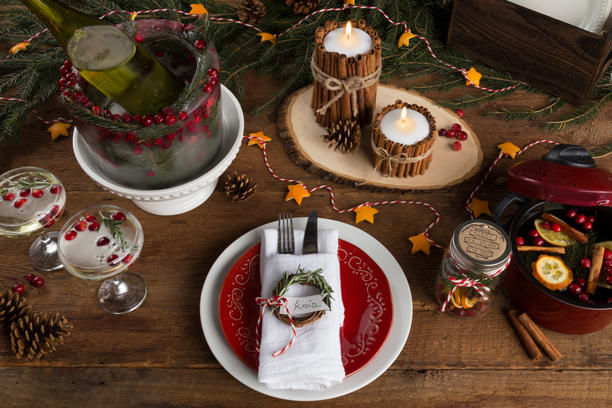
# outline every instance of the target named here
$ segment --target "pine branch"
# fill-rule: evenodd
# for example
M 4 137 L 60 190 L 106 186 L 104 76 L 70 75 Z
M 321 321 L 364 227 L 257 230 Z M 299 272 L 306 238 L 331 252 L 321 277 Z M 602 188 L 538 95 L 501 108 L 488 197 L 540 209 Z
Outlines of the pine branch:
M 562 119 L 554 121 L 547 121 L 544 126 L 547 130 L 560 130 L 568 126 L 574 126 L 582 124 L 592 120 L 599 115 L 602 108 L 612 101 L 612 91 L 597 101 L 588 103 L 578 108 L 568 116 Z
M 511 110 L 504 108 L 497 111 L 489 111 L 485 112 L 485 116 L 494 117 L 501 116 L 505 121 L 518 120 L 531 120 L 542 116 L 546 116 L 558 111 L 561 107 L 565 105 L 566 101 L 558 97 L 554 97 L 549 100 L 549 102 L 545 105 L 536 109 L 525 108 L 521 110 Z

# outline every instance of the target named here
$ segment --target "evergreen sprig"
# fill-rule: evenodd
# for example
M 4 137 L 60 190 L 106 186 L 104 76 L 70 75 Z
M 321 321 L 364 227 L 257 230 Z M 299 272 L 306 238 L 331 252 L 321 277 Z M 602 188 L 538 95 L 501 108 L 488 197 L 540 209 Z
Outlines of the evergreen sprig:
M 309 285 L 318 289 L 323 297 L 323 301 L 331 311 L 331 304 L 333 289 L 327 282 L 322 274 L 322 268 L 312 271 L 305 271 L 303 267 L 298 266 L 296 272 L 291 274 L 289 272 L 285 271 L 283 275 L 275 287 L 273 293 L 276 296 L 284 296 L 290 287 L 297 284 Z
M 36 179 L 33 180 L 28 177 L 18 179 L 13 181 L 9 181 L 7 185 L 0 188 L 0 195 L 12 191 L 32 189 L 38 189 L 48 187 L 55 183 L 45 179 L 45 176 L 39 173 L 39 176 L 44 180 Z M 0 177 L 0 182 L 7 180 Z
M 120 249 L 123 251 L 128 248 L 128 244 L 124 237 L 120 227 L 126 220 L 116 220 L 112 218 L 107 217 L 100 212 L 99 214 L 104 224 L 108 227 L 115 242 L 119 242 Z

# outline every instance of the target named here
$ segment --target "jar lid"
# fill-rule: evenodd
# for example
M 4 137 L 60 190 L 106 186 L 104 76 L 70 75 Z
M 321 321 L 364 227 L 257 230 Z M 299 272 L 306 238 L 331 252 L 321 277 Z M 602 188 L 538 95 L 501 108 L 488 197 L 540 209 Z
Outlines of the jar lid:
M 612 173 L 597 167 L 595 163 L 587 150 L 579 146 L 561 144 L 555 147 L 541 159 L 525 161 L 515 165 L 508 170 L 507 188 L 512 191 L 525 197 L 570 205 L 586 207 L 597 206 L 612 206 Z
M 491 270 L 496 269 L 504 265 L 510 256 L 511 248 L 508 236 L 499 226 L 491 221 L 477 219 L 467 221 L 459 225 L 456 229 L 451 240 L 450 249 L 451 254 L 460 265 L 466 269 L 476 272 L 487 272 Z

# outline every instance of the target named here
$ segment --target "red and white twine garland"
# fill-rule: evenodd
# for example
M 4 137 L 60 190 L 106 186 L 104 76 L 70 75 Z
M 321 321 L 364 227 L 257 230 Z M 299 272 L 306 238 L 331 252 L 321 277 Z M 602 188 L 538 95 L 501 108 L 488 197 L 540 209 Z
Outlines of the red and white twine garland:
M 296 329 L 288 307 L 287 306 L 288 301 L 286 297 L 276 295 L 269 298 L 256 297 L 255 300 L 256 304 L 260 306 L 260 311 L 255 333 L 256 341 L 256 351 L 260 353 L 260 329 L 264 313 L 266 307 L 286 307 L 287 315 L 292 331 L 292 336 L 289 342 L 282 349 L 277 351 L 272 354 L 274 358 L 282 354 L 291 347 L 297 336 Z

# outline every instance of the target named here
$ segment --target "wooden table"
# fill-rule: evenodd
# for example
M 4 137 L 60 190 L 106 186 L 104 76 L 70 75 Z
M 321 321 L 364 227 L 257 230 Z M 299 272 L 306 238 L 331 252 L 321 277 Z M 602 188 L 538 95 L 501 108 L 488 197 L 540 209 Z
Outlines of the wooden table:
M 113 203 L 131 210 L 142 223 L 146 236 L 142 255 L 133 269 L 147 281 L 149 293 L 144 305 L 129 315 L 115 316 L 103 312 L 96 304 L 97 283 L 78 279 L 65 271 L 41 273 L 47 283 L 40 289 L 31 288 L 23 276 L 32 271 L 26 255 L 33 237 L 0 238 L 0 288 L 9 288 L 18 281 L 26 283 L 28 299 L 36 310 L 64 313 L 75 326 L 65 344 L 41 361 L 19 361 L 11 354 L 7 335 L 0 336 L 0 393 L 3 407 L 115 407 L 252 407 L 257 406 L 284 407 L 290 403 L 265 396 L 242 385 L 221 367 L 207 346 L 199 320 L 200 294 L 207 272 L 219 254 L 240 235 L 275 218 L 278 211 L 287 209 L 302 217 L 316 208 L 321 216 L 352 224 L 354 215 L 333 212 L 326 191 L 316 192 L 299 207 L 293 202 L 284 202 L 286 185 L 273 179 L 266 171 L 259 148 L 243 145 L 231 168 L 252 175 L 258 184 L 257 195 L 245 203 L 233 203 L 218 190 L 201 207 L 180 216 L 162 217 L 145 213 L 128 201 L 101 190 L 84 173 L 75 161 L 69 137 L 52 142 L 41 123 L 33 119 L 25 126 L 20 142 L 0 149 L 0 173 L 25 164 L 51 169 L 63 182 L 68 192 L 66 210 L 59 224 L 80 209 L 99 203 Z M 527 357 L 503 312 L 511 306 L 504 294 L 499 295 L 490 313 L 480 320 L 459 320 L 439 312 L 434 295 L 434 283 L 442 252 L 434 248 L 431 255 L 411 255 L 408 237 L 422 231 L 433 216 L 420 206 L 383 206 L 372 225 L 364 222 L 356 225 L 379 240 L 390 250 L 404 270 L 412 291 L 415 312 L 410 335 L 402 352 L 390 369 L 368 386 L 346 396 L 320 403 L 316 406 L 384 407 L 492 407 L 598 407 L 609 406 L 612 395 L 612 326 L 591 335 L 566 335 L 544 330 L 564 356 L 554 363 L 546 359 L 534 362 Z M 496 144 L 510 140 L 519 146 L 543 137 L 592 146 L 610 141 L 612 105 L 594 122 L 581 128 L 551 133 L 541 130 L 540 123 L 523 121 L 509 123 L 479 115 L 480 108 L 466 110 L 465 119 L 480 137 L 487 166 L 497 154 Z M 333 183 L 339 208 L 347 208 L 361 202 L 399 198 L 425 200 L 440 210 L 443 219 L 430 235 L 445 246 L 454 228 L 467 217 L 462 204 L 481 175 L 449 190 L 421 193 L 375 193 Z M 282 175 L 300 179 L 310 186 L 321 184 L 321 180 L 292 163 L 278 140 L 272 114 L 246 118 L 246 131 L 262 130 L 274 139 L 268 146 L 272 166 Z M 248 112 L 277 89 L 278 82 L 253 74 L 247 82 L 244 112 Z M 494 204 L 507 193 L 500 179 L 512 161 L 505 159 L 478 196 Z M 500 102 L 511 107 L 545 102 L 544 96 L 516 93 Z M 63 112 L 56 102 L 41 109 L 43 117 L 54 118 Z M 536 158 L 548 150 L 538 146 L 520 158 Z M 600 166 L 611 167 L 612 159 L 598 160 Z M 449 96 L 433 94 L 433 99 Z

